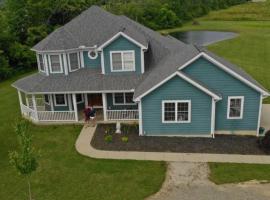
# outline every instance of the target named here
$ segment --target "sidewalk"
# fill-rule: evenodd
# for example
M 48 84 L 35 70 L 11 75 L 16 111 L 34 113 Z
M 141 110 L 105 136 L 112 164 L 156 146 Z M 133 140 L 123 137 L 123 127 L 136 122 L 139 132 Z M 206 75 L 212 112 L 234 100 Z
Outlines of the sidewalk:
M 217 162 L 240 163 L 249 163 L 266 164 L 270 164 L 270 156 L 264 155 L 260 156 L 256 155 L 244 155 L 222 154 L 211 154 L 189 153 L 175 153 L 163 152 L 165 153 L 159 152 L 144 152 L 122 151 L 108 151 L 98 150 L 94 148 L 90 145 L 90 141 L 91 141 L 95 131 L 96 127 L 88 127 L 84 126 L 76 142 L 75 146 L 77 151 L 81 154 L 90 157 L 94 158 L 113 159 L 120 159 L 141 160 L 164 161 L 170 161 L 193 162 Z

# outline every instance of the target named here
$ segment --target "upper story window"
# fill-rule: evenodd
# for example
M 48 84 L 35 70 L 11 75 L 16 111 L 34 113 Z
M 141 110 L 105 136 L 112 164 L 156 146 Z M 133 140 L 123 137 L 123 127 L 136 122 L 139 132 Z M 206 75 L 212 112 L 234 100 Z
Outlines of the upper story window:
M 113 104 L 116 105 L 129 105 L 136 104 L 133 101 L 133 93 L 114 93 L 113 96 Z
M 98 56 L 98 52 L 95 50 L 90 50 L 88 53 L 88 57 L 91 59 L 96 59 Z
M 61 59 L 61 55 L 49 55 L 49 60 L 50 72 L 53 73 L 63 73 L 62 63 Z
M 42 54 L 38 54 L 38 63 L 39 69 L 41 72 L 45 72 L 45 66 L 44 59 Z
M 190 123 L 191 119 L 191 101 L 189 100 L 182 100 L 176 101 L 172 100 L 174 101 L 163 101 L 162 104 L 162 122 L 165 123 Z
M 112 51 L 110 52 L 111 66 L 111 70 L 112 72 L 123 71 L 135 71 L 135 52 L 133 51 Z
M 244 98 L 243 96 L 229 96 L 228 98 L 227 115 L 227 119 L 242 119 L 243 117 Z
M 76 53 L 69 53 L 69 68 L 71 72 L 76 70 L 79 69 L 79 55 L 76 51 Z

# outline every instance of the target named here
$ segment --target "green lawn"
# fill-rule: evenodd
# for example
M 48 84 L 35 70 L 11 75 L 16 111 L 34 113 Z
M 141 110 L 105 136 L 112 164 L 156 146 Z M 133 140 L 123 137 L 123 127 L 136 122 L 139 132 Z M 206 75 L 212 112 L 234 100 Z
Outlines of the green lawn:
M 270 182 L 270 165 L 256 164 L 240 164 L 220 163 L 209 163 L 210 170 L 210 174 L 209 179 L 217 184 L 231 183 L 235 183 L 247 181 L 256 179 L 257 180 L 264 180 L 268 182 Z
M 34 198 L 40 200 L 68 199 L 79 200 L 91 199 L 96 200 L 101 200 L 105 199 L 116 200 L 122 199 L 135 200 L 141 199 L 158 191 L 165 177 L 166 166 L 164 162 L 123 161 L 111 160 L 103 160 L 93 159 L 79 155 L 74 148 L 74 144 L 82 126 L 69 125 L 71 126 L 33 126 L 30 127 L 34 135 L 34 147 L 41 151 L 40 165 L 32 180 Z M 17 94 L 16 90 L 10 87 L 13 80 L 0 83 L 0 139 L 1 143 L 0 148 L 0 199 L 11 200 L 20 200 L 27 199 L 27 186 L 25 180 L 17 174 L 17 172 L 8 164 L 8 151 L 16 149 L 17 143 L 13 128 L 14 120 L 20 115 Z

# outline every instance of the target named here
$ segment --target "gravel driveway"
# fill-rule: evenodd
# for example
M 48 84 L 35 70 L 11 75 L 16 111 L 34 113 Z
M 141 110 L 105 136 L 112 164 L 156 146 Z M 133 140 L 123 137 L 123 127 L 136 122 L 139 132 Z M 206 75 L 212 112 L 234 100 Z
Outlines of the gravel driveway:
M 240 184 L 234 184 L 216 185 L 208 180 L 208 175 L 209 171 L 207 163 L 192 163 L 170 162 L 168 166 L 167 176 L 162 188 L 158 193 L 146 199 L 149 200 L 218 200 L 255 200 L 270 200 L 270 184 L 260 184 L 256 182 L 251 182 Z

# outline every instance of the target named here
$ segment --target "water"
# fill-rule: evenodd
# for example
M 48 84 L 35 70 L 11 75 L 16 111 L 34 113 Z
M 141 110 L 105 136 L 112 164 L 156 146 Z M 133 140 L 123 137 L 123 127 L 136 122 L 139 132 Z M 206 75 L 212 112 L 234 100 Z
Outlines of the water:
M 237 36 L 238 34 L 231 32 L 212 31 L 189 31 L 185 32 L 177 32 L 170 34 L 174 37 L 188 44 L 192 44 L 200 46 L 205 46 L 221 41 L 233 38 Z

